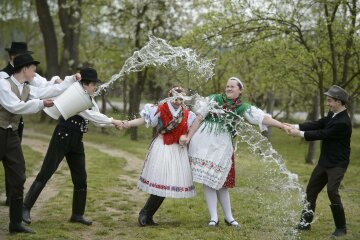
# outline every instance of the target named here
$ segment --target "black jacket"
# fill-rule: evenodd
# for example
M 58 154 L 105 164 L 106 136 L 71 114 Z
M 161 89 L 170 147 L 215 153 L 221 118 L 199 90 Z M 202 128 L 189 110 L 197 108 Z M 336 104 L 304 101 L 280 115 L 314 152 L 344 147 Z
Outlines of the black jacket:
M 321 151 L 319 160 L 318 164 L 326 168 L 339 167 L 347 168 L 349 163 L 350 153 L 350 145 L 352 130 L 352 126 L 350 118 L 346 109 L 336 115 L 333 119 L 334 112 L 329 112 L 327 116 L 317 121 L 307 123 L 299 124 L 300 131 L 305 131 L 304 137 L 307 141 L 322 140 Z
M 10 63 L 10 61 L 7 66 L 0 71 L 6 72 L 10 77 L 13 73 L 14 75 L 14 68 Z

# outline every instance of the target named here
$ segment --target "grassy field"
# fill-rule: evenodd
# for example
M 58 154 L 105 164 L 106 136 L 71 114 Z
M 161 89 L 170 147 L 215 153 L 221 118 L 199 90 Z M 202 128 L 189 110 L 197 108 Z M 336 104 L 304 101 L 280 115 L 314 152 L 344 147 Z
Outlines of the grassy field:
M 46 201 L 32 214 L 33 218 L 32 228 L 37 231 L 37 235 L 11 235 L 7 234 L 8 215 L 3 213 L 7 211 L 6 206 L 1 206 L 0 227 L 0 238 L 9 239 L 292 239 L 330 239 L 330 233 L 335 229 L 327 197 L 326 190 L 319 195 L 316 216 L 312 231 L 299 234 L 295 237 L 283 230 L 284 225 L 288 230 L 298 219 L 299 206 L 296 200 L 298 195 L 292 191 L 284 194 L 280 187 L 284 176 L 278 173 L 276 165 L 262 162 L 258 157 L 250 153 L 245 144 L 240 143 L 236 156 L 236 188 L 231 190 L 233 214 L 243 227 L 239 230 L 227 227 L 222 220 L 217 228 L 206 228 L 209 217 L 203 195 L 201 185 L 196 184 L 197 196 L 192 199 L 166 199 L 154 218 L 161 224 L 157 227 L 137 227 L 137 215 L 148 195 L 136 189 L 136 183 L 141 167 L 135 171 L 125 171 L 126 160 L 122 156 L 113 157 L 92 147 L 86 147 L 88 182 L 88 200 L 86 215 L 95 222 L 90 227 L 68 222 L 71 212 L 72 184 L 67 165 L 63 163 L 48 184 L 58 190 L 58 194 Z M 348 220 L 348 235 L 341 239 L 360 239 L 360 181 L 357 177 L 360 173 L 360 129 L 353 129 L 351 163 L 341 187 L 341 194 Z M 305 187 L 314 166 L 303 164 L 307 145 L 299 139 L 286 136 L 277 130 L 273 130 L 273 146 L 283 157 L 289 170 L 298 175 L 299 182 Z M 140 128 L 138 142 L 130 142 L 126 133 L 108 129 L 107 134 L 101 134 L 99 129 L 90 126 L 90 130 L 85 136 L 85 141 L 105 145 L 110 148 L 125 150 L 144 160 L 151 137 L 151 129 Z M 42 160 L 41 154 L 24 145 L 28 177 L 33 177 L 37 172 Z M 33 117 L 26 120 L 26 128 L 36 132 L 51 135 L 55 123 L 37 124 Z M 4 192 L 3 168 L 0 168 L 0 193 Z M 294 210 L 291 222 L 283 217 Z M 46 137 L 36 136 L 35 138 L 42 141 L 49 141 Z M 220 206 L 218 218 L 223 219 Z

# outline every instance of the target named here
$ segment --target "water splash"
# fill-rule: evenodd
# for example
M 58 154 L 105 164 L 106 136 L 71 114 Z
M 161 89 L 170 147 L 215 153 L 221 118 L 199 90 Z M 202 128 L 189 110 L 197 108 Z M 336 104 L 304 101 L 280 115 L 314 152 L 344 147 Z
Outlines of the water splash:
M 215 113 L 225 121 L 223 127 L 232 125 L 235 131 L 234 133 L 240 141 L 246 143 L 251 152 L 260 158 L 261 162 L 259 165 L 261 172 L 256 176 L 252 176 L 248 184 L 250 189 L 255 189 L 249 194 L 253 194 L 255 201 L 259 202 L 266 212 L 254 212 L 254 214 L 263 221 L 263 227 L 267 233 L 268 239 L 297 239 L 297 233 L 293 227 L 298 223 L 300 210 L 305 202 L 305 194 L 302 185 L 299 183 L 297 175 L 288 170 L 281 155 L 274 149 L 268 139 L 259 132 L 256 127 L 246 122 L 243 117 L 235 114 L 224 114 L 229 110 L 225 110 L 214 101 L 209 101 L 208 99 L 196 94 L 192 97 L 192 101 L 189 102 L 193 110 L 197 111 L 207 105 L 209 111 Z M 237 152 L 238 140 L 235 145 L 235 152 Z
M 212 61 L 208 60 L 200 59 L 196 53 L 191 48 L 174 47 L 170 45 L 164 40 L 153 36 L 149 36 L 149 40 L 144 47 L 139 50 L 134 52 L 132 56 L 127 59 L 119 73 L 115 74 L 105 83 L 99 86 L 95 94 L 95 95 L 99 95 L 109 87 L 113 83 L 119 79 L 123 78 L 127 74 L 131 72 L 137 72 L 141 71 L 148 66 L 161 66 L 169 68 L 173 70 L 178 70 L 180 67 L 180 63 L 185 63 L 186 71 L 195 73 L 193 78 L 204 79 L 207 81 L 212 78 L 214 65 Z

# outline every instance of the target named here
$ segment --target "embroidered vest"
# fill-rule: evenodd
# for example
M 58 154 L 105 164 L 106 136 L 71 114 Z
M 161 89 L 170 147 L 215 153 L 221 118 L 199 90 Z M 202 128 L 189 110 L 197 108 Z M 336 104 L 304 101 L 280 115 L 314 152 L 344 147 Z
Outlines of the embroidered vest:
M 183 113 L 178 113 L 180 118 L 182 114 L 182 118 L 180 122 L 178 122 L 174 119 L 173 115 L 172 115 L 167 103 L 165 103 L 158 106 L 158 110 L 160 113 L 160 117 L 162 129 L 171 129 L 161 134 L 163 134 L 164 144 L 169 145 L 176 143 L 178 143 L 180 136 L 186 134 L 188 129 L 187 123 L 188 119 L 189 110 L 181 106 Z M 170 124 L 176 124 L 176 121 L 177 125 L 173 128 L 166 127 Z
M 14 131 L 18 129 L 18 126 L 20 122 L 21 116 L 21 115 L 14 114 L 8 111 L 3 107 L 0 104 L 0 127 L 6 129 L 11 125 L 11 126 Z M 21 97 L 18 89 L 15 83 L 9 78 L 7 79 L 11 85 L 11 89 L 20 100 L 25 102 L 28 100 L 29 96 L 30 90 L 29 86 L 25 84 L 23 88 L 22 94 Z

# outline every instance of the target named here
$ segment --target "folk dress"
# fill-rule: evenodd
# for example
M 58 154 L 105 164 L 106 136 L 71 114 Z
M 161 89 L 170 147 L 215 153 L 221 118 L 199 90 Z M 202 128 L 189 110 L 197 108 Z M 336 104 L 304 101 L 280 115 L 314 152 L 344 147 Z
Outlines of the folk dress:
M 195 188 L 193 182 L 192 173 L 189 160 L 187 147 L 180 146 L 178 142 L 180 136 L 186 134 L 196 116 L 195 114 L 184 107 L 174 108 L 169 101 L 159 105 L 146 104 L 140 114 L 145 120 L 147 126 L 157 127 L 159 134 L 152 142 L 149 148 L 147 156 L 138 183 L 138 189 L 157 196 L 175 198 L 189 198 L 195 196 Z
M 228 99 L 225 94 L 215 94 L 208 97 L 202 107 L 197 110 L 197 114 L 201 114 L 205 119 L 192 137 L 189 146 L 189 154 L 190 162 L 193 174 L 193 180 L 206 185 L 217 190 L 223 187 L 230 188 L 235 186 L 235 174 L 234 149 L 232 140 L 236 131 L 235 126 L 240 120 L 239 115 L 252 124 L 258 124 L 261 131 L 267 130 L 266 126 L 262 124 L 264 117 L 268 115 L 258 108 L 247 103 L 241 102 L 239 98 L 235 99 Z

